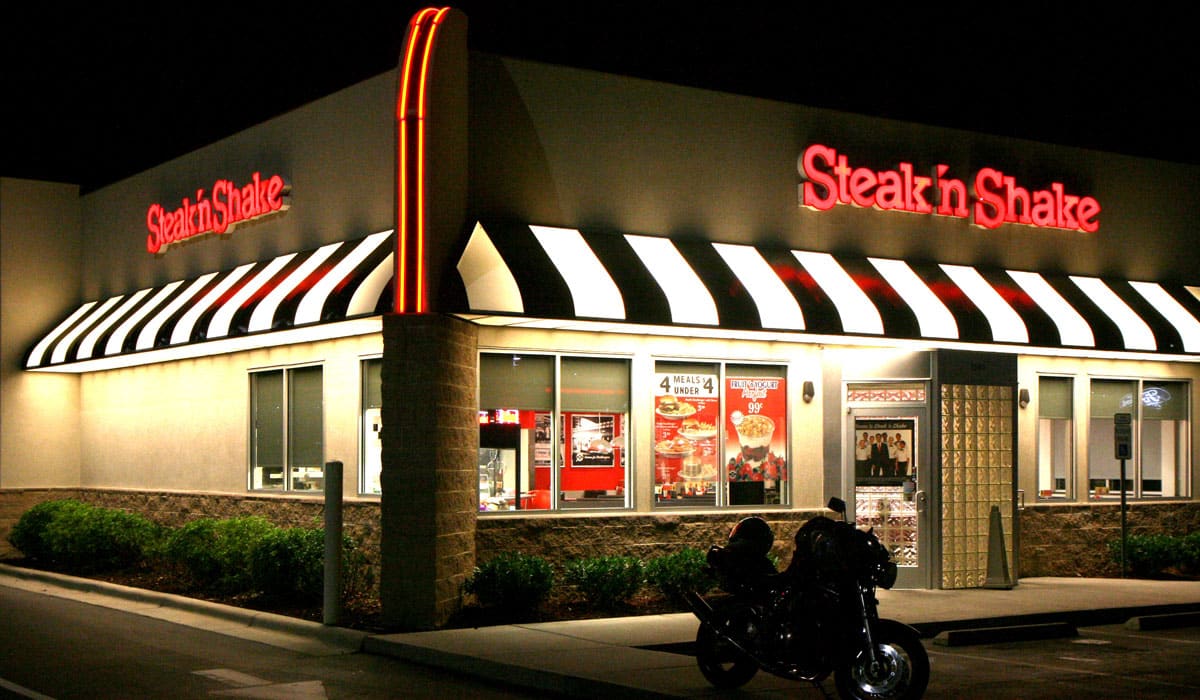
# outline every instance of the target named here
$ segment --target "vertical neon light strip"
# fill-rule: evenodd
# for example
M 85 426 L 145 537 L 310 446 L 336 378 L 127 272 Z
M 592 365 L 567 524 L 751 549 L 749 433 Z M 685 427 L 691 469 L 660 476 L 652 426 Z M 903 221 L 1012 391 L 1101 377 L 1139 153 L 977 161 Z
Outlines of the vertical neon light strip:
M 426 154 L 425 127 L 427 104 L 428 77 L 437 28 L 449 7 L 439 9 L 427 8 L 417 13 L 411 21 L 405 43 L 397 104 L 398 135 L 397 174 L 397 239 L 394 310 L 398 313 L 425 311 L 425 244 L 426 208 L 424 179 Z M 415 131 L 415 151 L 410 155 L 410 131 Z M 413 268 L 413 294 L 409 293 L 409 265 Z M 416 105 L 412 105 L 414 80 L 416 84 Z M 415 173 L 410 172 L 410 159 L 415 161 Z

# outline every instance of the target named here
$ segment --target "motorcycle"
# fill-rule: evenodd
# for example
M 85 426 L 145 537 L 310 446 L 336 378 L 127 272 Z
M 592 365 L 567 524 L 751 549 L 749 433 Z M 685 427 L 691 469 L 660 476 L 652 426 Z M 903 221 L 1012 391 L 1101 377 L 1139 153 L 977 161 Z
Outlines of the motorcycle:
M 735 526 L 726 545 L 713 545 L 707 555 L 707 563 L 724 593 L 708 599 L 693 590 L 685 596 L 700 624 L 696 641 L 696 659 L 702 673 L 711 684 L 722 689 L 738 688 L 751 680 L 760 669 L 783 678 L 809 682 L 824 690 L 821 684 L 832 672 L 840 697 L 864 700 L 920 699 L 929 681 L 929 659 L 915 629 L 878 615 L 876 587 L 889 588 L 896 582 L 897 565 L 872 531 L 861 531 L 847 521 L 845 502 L 833 497 L 827 507 L 843 516 L 840 522 L 822 515 L 809 520 L 795 535 L 795 553 L 787 569 L 779 573 L 767 556 L 775 539 L 770 527 L 762 518 L 746 517 Z

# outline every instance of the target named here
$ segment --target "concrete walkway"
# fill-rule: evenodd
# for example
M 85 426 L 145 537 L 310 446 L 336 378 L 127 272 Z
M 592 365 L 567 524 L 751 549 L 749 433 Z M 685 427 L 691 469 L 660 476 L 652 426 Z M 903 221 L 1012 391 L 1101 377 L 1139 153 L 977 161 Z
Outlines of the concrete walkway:
M 422 663 L 455 672 L 499 680 L 540 693 L 638 698 L 719 696 L 719 692 L 707 684 L 686 652 L 698 626 L 690 613 L 376 635 L 104 583 L 0 565 L 0 584 L 129 611 L 314 654 L 366 652 Z M 881 591 L 880 615 L 914 625 L 928 638 L 944 631 L 1065 622 L 1080 626 L 1117 623 L 1143 616 L 1200 611 L 1200 581 L 1158 581 L 1107 579 L 1026 578 L 1011 590 Z M 765 697 L 799 691 L 805 686 L 760 674 L 742 691 Z

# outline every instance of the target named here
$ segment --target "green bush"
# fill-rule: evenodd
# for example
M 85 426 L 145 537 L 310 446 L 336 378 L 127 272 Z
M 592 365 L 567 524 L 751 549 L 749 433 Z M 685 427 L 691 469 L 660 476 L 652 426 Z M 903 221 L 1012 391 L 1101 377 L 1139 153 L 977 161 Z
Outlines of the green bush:
M 51 564 L 52 552 L 44 537 L 47 528 L 52 521 L 68 512 L 84 510 L 89 507 L 76 500 L 64 499 L 39 503 L 23 513 L 12 529 L 8 537 L 9 542 L 31 560 Z
M 1125 560 L 1130 572 L 1138 576 L 1152 576 L 1160 574 L 1166 569 L 1176 564 L 1179 558 L 1180 546 L 1180 538 L 1159 534 L 1129 535 L 1127 539 L 1127 549 L 1125 555 Z M 1122 544 L 1120 540 L 1109 541 L 1110 556 L 1115 563 L 1121 563 Z
M 645 571 L 647 582 L 670 600 L 680 602 L 687 591 L 694 591 L 703 594 L 711 590 L 717 583 L 708 572 L 705 552 L 692 548 L 686 548 L 677 552 L 652 559 L 646 564 Z
M 578 590 L 593 607 L 604 609 L 610 609 L 626 601 L 641 589 L 645 581 L 645 565 L 640 559 L 630 556 L 603 556 L 569 561 L 564 565 L 564 579 Z
M 321 601 L 324 578 L 324 533 L 322 529 L 293 527 L 272 530 L 261 539 L 251 555 L 252 588 L 272 596 L 292 597 L 305 602 Z
M 164 556 L 170 561 L 182 566 L 200 586 L 224 592 L 251 590 L 253 586 L 252 560 L 256 549 L 262 541 L 278 528 L 262 516 L 246 516 L 222 520 L 198 519 L 177 528 L 169 535 L 163 548 Z
M 554 569 L 544 558 L 515 552 L 505 552 L 477 567 L 464 584 L 464 592 L 475 595 L 482 605 L 505 608 L 513 614 L 533 611 L 545 600 L 554 584 Z
M 142 515 L 121 510 L 98 507 L 71 500 L 41 503 L 23 514 L 10 535 L 10 541 L 30 558 L 71 572 L 84 573 L 125 568 L 138 562 L 157 547 L 162 529 Z
M 1200 574 L 1200 531 L 1189 534 L 1180 539 L 1176 564 L 1183 573 L 1190 574 Z

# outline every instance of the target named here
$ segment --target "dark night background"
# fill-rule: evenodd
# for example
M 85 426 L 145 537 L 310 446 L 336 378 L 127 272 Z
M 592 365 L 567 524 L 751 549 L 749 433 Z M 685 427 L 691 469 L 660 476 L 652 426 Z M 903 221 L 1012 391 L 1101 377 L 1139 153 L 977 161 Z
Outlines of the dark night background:
M 953 5 L 843 3 L 840 9 L 808 2 L 463 2 L 453 5 L 469 14 L 471 48 L 526 58 L 904 120 L 1156 158 L 1200 164 L 1200 143 L 1193 126 L 1200 81 L 1193 24 L 1186 10 L 1150 3 L 1111 6 L 1069 3 Z M 0 39 L 4 50 L 0 175 L 81 183 L 86 191 L 143 170 L 395 66 L 408 18 L 427 3 L 218 4 L 44 4 L 4 11 Z

